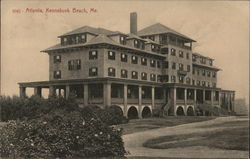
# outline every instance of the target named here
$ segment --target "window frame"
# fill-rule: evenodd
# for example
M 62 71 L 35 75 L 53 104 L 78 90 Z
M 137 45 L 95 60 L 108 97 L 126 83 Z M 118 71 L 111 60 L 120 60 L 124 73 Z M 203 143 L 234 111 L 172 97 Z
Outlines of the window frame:
M 96 50 L 90 50 L 89 53 L 89 60 L 94 60 L 98 59 L 98 51 Z M 93 55 L 94 51 L 96 54 L 97 55 Z
M 116 53 L 113 51 L 108 51 L 108 59 L 111 60 L 115 60 L 116 56 Z M 112 52 L 113 55 L 111 55 Z
M 99 76 L 98 75 L 98 68 L 96 67 L 92 67 L 90 68 L 89 69 L 89 77 Z M 95 69 L 96 70 L 95 73 L 91 70 Z

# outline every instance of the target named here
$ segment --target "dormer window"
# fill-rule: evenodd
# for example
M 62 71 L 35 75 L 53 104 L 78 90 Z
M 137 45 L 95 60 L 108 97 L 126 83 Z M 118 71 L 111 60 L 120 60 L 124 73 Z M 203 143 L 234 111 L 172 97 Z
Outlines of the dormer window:
M 134 41 L 134 45 L 136 48 L 140 48 L 140 44 L 138 40 L 135 39 Z
M 209 60 L 209 63 L 211 67 L 212 65 L 212 60 Z
M 124 45 L 126 44 L 126 41 L 124 36 L 120 36 L 120 43 Z

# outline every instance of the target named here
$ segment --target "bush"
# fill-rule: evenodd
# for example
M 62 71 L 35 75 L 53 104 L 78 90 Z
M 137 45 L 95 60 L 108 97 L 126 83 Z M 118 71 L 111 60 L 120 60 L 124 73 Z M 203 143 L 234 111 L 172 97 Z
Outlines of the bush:
M 17 156 L 27 158 L 37 158 L 60 157 L 75 157 L 98 156 L 124 156 L 125 152 L 121 135 L 121 130 L 117 130 L 102 123 L 99 119 L 88 114 L 86 110 L 81 112 L 75 111 L 68 112 L 64 110 L 60 110 L 51 112 L 43 117 L 19 122 L 15 121 L 9 121 L 8 124 L 0 129 L 1 136 L 0 137 L 1 146 L 0 153 L 8 156 L 16 152 Z
M 73 98 L 71 98 L 67 100 L 65 98 L 59 97 L 52 97 L 48 99 L 44 99 L 37 96 L 33 96 L 29 98 L 20 98 L 16 96 L 12 97 L 0 96 L 1 114 L 1 120 L 4 121 L 20 119 L 22 120 L 25 119 L 33 119 L 38 118 L 43 115 L 55 110 L 60 109 L 71 111 L 79 109 L 77 104 Z
M 104 123 L 107 125 L 114 125 L 126 123 L 128 122 L 128 119 L 122 115 L 124 114 L 123 113 L 120 107 L 115 105 L 102 109 L 99 107 L 95 105 L 91 105 L 83 107 L 81 111 L 86 113 L 83 114 L 89 114 L 90 117 L 94 116 L 98 118 Z

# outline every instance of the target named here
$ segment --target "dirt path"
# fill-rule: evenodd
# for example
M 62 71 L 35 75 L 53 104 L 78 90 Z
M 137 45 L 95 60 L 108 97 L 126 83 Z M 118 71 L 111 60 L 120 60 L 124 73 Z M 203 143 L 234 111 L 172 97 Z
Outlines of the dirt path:
M 220 117 L 213 120 L 206 121 L 181 125 L 172 127 L 168 127 L 151 130 L 126 135 L 122 136 L 125 143 L 125 149 L 131 153 L 127 156 L 138 156 L 167 157 L 171 157 L 206 158 L 248 158 L 250 152 L 244 151 L 228 150 L 224 150 L 213 148 L 213 149 L 206 147 L 200 146 L 180 148 L 164 149 L 154 149 L 143 147 L 142 144 L 148 140 L 157 137 L 169 135 L 188 134 L 200 132 L 211 131 L 222 128 L 199 128 L 199 126 L 202 126 L 226 122 L 228 121 L 249 120 L 244 118 L 230 117 Z

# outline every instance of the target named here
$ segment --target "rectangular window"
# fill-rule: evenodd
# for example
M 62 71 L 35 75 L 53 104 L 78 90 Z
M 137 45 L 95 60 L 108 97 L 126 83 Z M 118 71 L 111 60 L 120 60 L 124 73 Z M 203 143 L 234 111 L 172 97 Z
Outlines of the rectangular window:
M 155 36 L 148 36 L 149 39 L 153 41 L 155 41 Z
M 183 58 L 184 56 L 183 51 L 179 51 L 179 57 Z
M 138 64 L 138 57 L 136 56 L 132 56 L 131 58 L 132 64 Z
M 171 82 L 176 82 L 176 77 L 175 76 L 171 76 Z
M 121 56 L 121 61 L 123 62 L 127 62 L 127 54 L 122 53 Z
M 157 82 L 162 82 L 161 75 L 157 75 Z
M 108 59 L 113 60 L 115 60 L 115 52 L 112 51 L 108 51 Z
M 197 85 L 200 86 L 200 82 L 201 81 L 197 80 Z
M 184 70 L 184 65 L 180 63 L 179 66 L 179 70 L 182 71 Z
M 204 81 L 202 81 L 202 86 L 206 86 L 206 82 Z
M 172 56 L 176 56 L 176 50 L 172 48 L 171 50 L 171 54 Z
M 138 72 L 134 71 L 130 72 L 132 73 L 131 77 L 133 78 L 131 79 L 138 79 Z
M 61 55 L 58 55 L 54 56 L 54 63 L 60 63 L 61 61 Z
M 134 40 L 134 47 L 136 48 L 140 48 L 140 44 L 139 40 Z
M 213 76 L 215 79 L 216 75 L 216 72 L 213 72 Z
M 59 69 L 58 71 L 54 71 L 54 79 L 60 79 L 61 77 L 61 71 Z
M 109 67 L 108 70 L 108 76 L 115 77 L 116 73 L 115 68 Z
M 154 74 L 150 74 L 150 80 L 152 81 L 156 81 L 156 75 Z
M 199 70 L 197 68 L 197 75 L 199 75 Z
M 120 36 L 120 43 L 124 45 L 126 44 L 126 40 L 125 36 Z
M 186 59 L 189 59 L 189 53 L 186 53 Z
M 209 60 L 209 65 L 212 66 L 212 62 L 213 64 L 212 60 Z
M 81 68 L 81 60 L 79 59 L 75 59 L 77 60 L 72 60 L 68 61 L 68 70 L 80 70 Z
M 168 61 L 163 61 L 163 68 L 168 69 L 169 65 L 168 67 Z
M 97 76 L 98 74 L 98 68 L 97 67 L 93 67 L 89 69 L 89 76 Z
M 187 65 L 187 72 L 190 72 L 191 68 L 191 66 L 189 65 Z
M 205 76 L 206 75 L 206 71 L 204 70 L 202 70 L 202 75 Z
M 174 61 L 172 64 L 172 69 L 176 69 L 176 63 Z
M 194 54 L 192 57 L 192 61 L 195 62 L 196 62 L 196 56 Z
M 147 73 L 143 72 L 141 74 L 141 79 L 143 80 L 147 80 Z
M 211 72 L 209 71 L 207 71 L 207 76 L 210 77 L 211 76 Z
M 156 65 L 156 61 L 154 60 L 150 60 L 150 65 L 151 67 L 155 67 Z
M 128 71 L 124 69 L 122 69 L 121 72 L 121 78 L 128 78 Z
M 89 60 L 94 60 L 98 58 L 98 54 L 97 50 L 92 50 L 90 51 L 89 52 Z
M 195 85 L 195 80 L 192 80 L 192 85 Z
M 147 59 L 143 57 L 142 59 L 141 57 L 141 64 L 147 66 Z
M 188 76 L 186 79 L 186 84 L 190 84 L 191 80 Z
M 179 76 L 179 83 L 184 83 L 184 77 L 183 76 Z
M 168 82 L 169 80 L 169 76 L 168 75 L 165 75 L 161 76 L 161 81 L 164 82 Z
M 86 34 L 82 34 L 79 39 L 79 43 L 85 43 L 87 38 L 86 39 Z
M 161 68 L 161 66 L 160 61 L 157 61 L 157 68 Z
M 212 85 L 215 89 L 216 87 L 216 83 L 213 83 Z

